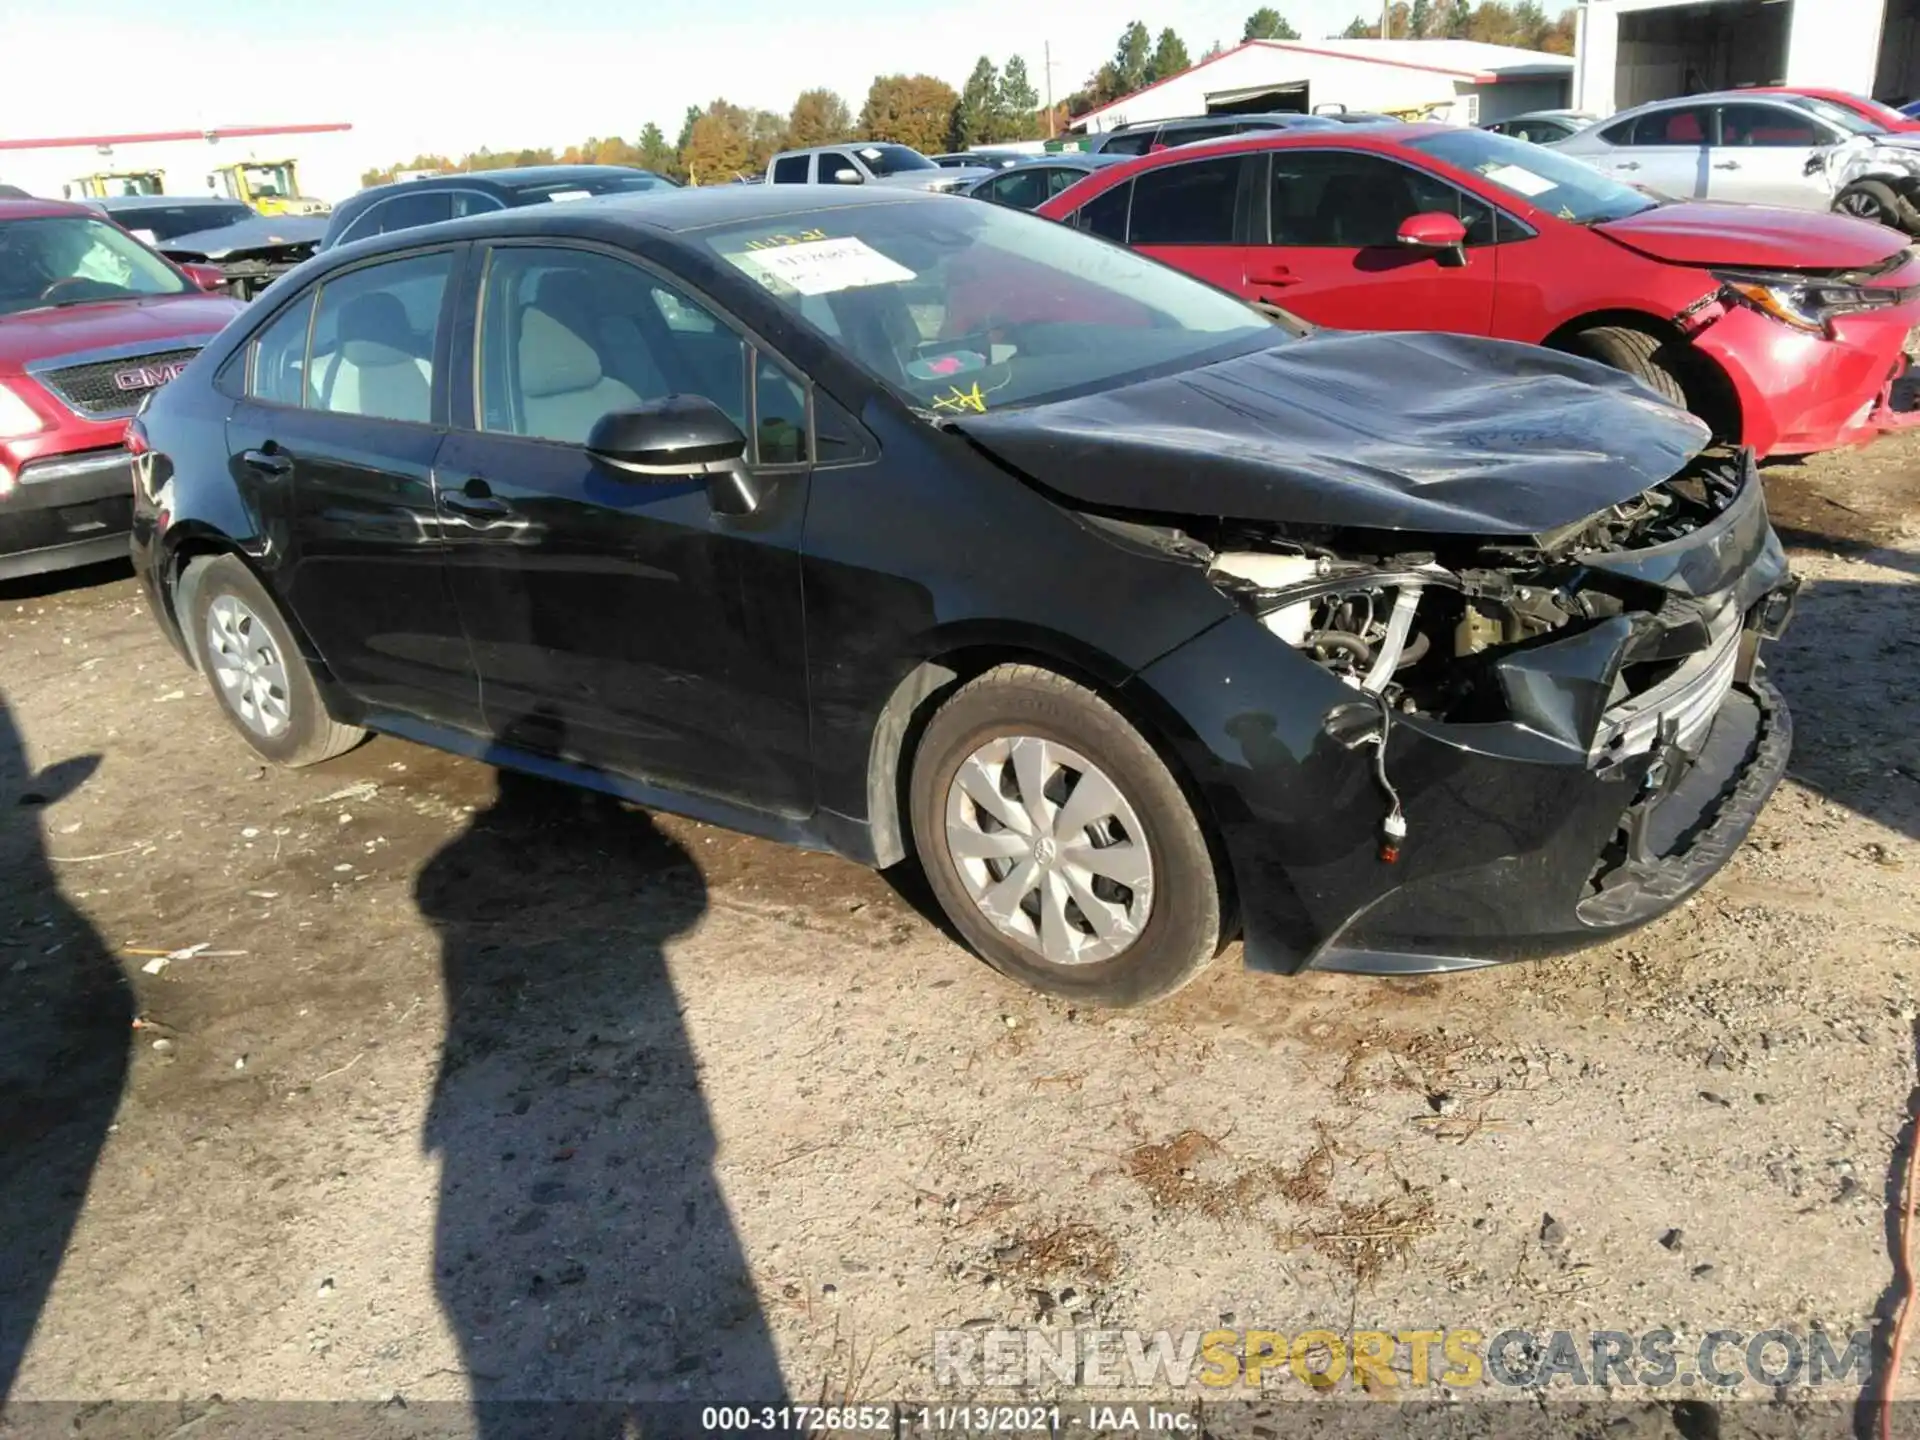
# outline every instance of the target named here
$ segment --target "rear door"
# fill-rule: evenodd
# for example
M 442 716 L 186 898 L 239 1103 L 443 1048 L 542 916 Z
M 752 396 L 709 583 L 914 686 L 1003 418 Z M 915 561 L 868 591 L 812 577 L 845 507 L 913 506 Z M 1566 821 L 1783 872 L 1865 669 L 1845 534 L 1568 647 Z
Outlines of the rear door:
M 1826 210 L 1833 196 L 1817 152 L 1840 137 L 1814 115 L 1793 106 L 1756 100 L 1718 106 L 1719 129 L 1709 155 L 1708 199 Z
M 1702 199 L 1708 194 L 1709 152 L 1714 117 L 1711 105 L 1671 107 L 1648 112 L 1602 135 L 1614 147 L 1605 155 L 1581 154 L 1580 158 L 1627 184 L 1637 185 L 1674 199 Z
M 1264 166 L 1261 155 L 1233 154 L 1163 164 L 1140 173 L 1134 181 L 1126 243 L 1160 260 L 1235 293 L 1243 293 L 1248 283 L 1247 267 L 1259 201 L 1259 182 Z
M 1249 298 L 1278 305 L 1316 323 L 1339 328 L 1446 331 L 1484 335 L 1491 332 L 1499 256 L 1494 208 L 1425 170 L 1379 153 L 1354 150 L 1286 147 L 1266 152 L 1271 161 L 1266 242 L 1249 257 L 1243 291 Z M 1455 215 L 1467 228 L 1466 260 L 1400 244 L 1397 230 L 1412 215 L 1433 212 Z
M 444 433 L 448 314 L 464 247 L 443 246 L 380 259 L 333 273 L 282 308 L 250 345 L 244 393 L 227 422 L 230 465 L 255 504 L 272 545 L 276 584 L 336 681 L 369 706 L 463 728 L 479 728 L 479 696 L 471 656 L 448 587 L 432 470 Z

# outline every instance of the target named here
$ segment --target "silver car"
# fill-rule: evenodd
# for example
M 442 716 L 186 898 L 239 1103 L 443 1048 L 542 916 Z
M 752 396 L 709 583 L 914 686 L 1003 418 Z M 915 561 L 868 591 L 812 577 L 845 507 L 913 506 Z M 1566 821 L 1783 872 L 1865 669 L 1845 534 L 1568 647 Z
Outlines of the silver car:
M 1879 136 L 1871 122 L 1831 103 L 1808 97 L 1732 91 L 1697 95 L 1635 107 L 1551 145 L 1554 150 L 1578 158 L 1615 179 L 1674 198 L 1734 201 L 1826 210 L 1834 203 L 1839 172 L 1829 161 L 1867 135 Z
M 873 184 L 882 186 L 940 191 L 957 191 L 995 172 L 987 166 L 953 167 L 939 165 L 914 149 L 894 142 L 853 141 L 842 144 L 781 152 L 770 160 L 766 174 L 768 184 Z

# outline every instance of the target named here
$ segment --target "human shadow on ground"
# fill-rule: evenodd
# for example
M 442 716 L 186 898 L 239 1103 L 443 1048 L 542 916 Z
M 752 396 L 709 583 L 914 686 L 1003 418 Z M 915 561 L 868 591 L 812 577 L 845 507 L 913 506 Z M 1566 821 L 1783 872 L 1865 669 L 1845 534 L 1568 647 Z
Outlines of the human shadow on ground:
M 85 918 L 61 895 L 42 833 L 41 811 L 84 785 L 100 763 L 97 755 L 72 758 L 33 772 L 9 705 L 0 695 L 0 1012 L 6 1035 L 0 1046 L 0 1404 L 11 1395 L 27 1347 L 65 1253 L 120 1100 L 128 1066 L 135 1006 L 132 989 L 109 948 Z
M 701 1405 L 773 1402 L 784 1394 L 775 1348 L 713 1168 L 716 1141 L 663 946 L 695 926 L 707 906 L 706 885 L 687 853 L 639 812 L 605 796 L 501 770 L 496 798 L 424 866 L 415 891 L 420 911 L 440 933 L 447 1009 L 446 1041 L 426 1125 L 426 1143 L 442 1164 L 435 1241 L 435 1287 L 457 1342 L 483 1437 L 621 1433 L 637 1421 L 645 1434 L 697 1433 Z

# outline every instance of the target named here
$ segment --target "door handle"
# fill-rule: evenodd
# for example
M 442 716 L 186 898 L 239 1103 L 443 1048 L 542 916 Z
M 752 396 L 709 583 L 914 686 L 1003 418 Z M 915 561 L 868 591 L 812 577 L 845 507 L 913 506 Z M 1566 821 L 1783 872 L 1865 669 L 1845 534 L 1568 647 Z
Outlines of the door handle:
M 1632 171 L 1641 168 L 1638 162 L 1626 161 L 1624 162 L 1617 162 L 1614 166 L 1615 170 Z
M 1264 288 L 1282 288 L 1301 283 L 1302 277 L 1295 275 L 1288 267 L 1280 266 L 1264 271 L 1246 274 L 1246 280 L 1249 285 Z
M 280 477 L 291 473 L 293 466 L 291 458 L 275 450 L 258 448 L 244 451 L 240 458 L 244 464 L 262 475 Z
M 459 489 L 442 491 L 438 500 L 442 508 L 457 514 L 474 518 L 498 518 L 510 514 L 510 507 L 505 501 L 494 495 L 486 481 L 478 477 L 470 477 Z
M 1735 161 L 1715 162 L 1712 168 L 1719 170 L 1737 170 L 1741 168 L 1739 162 Z

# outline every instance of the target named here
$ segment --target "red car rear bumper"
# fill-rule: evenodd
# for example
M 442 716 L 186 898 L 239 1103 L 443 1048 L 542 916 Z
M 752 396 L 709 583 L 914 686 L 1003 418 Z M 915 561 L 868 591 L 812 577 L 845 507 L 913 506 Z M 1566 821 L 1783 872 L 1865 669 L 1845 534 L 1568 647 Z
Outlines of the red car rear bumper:
M 1841 317 L 1831 324 L 1832 339 L 1800 333 L 1764 315 L 1734 308 L 1694 337 L 1695 346 L 1723 366 L 1738 396 L 1742 420 L 1742 438 L 1760 457 L 1805 454 L 1869 441 L 1885 431 L 1920 424 L 1920 389 L 1907 374 L 1914 364 L 1910 352 L 1920 334 L 1920 299 L 1888 309 Z

